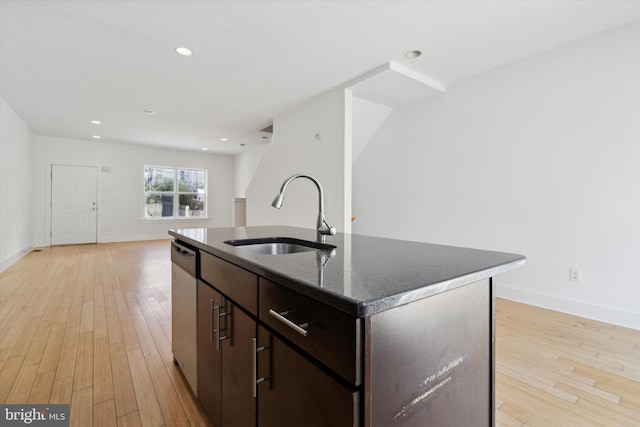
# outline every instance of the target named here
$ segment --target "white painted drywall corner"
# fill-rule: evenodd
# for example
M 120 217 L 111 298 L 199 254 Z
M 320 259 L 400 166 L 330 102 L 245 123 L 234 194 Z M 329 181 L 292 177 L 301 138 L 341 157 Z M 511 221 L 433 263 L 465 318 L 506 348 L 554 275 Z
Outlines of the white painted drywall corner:
M 393 110 L 353 165 L 354 233 L 521 253 L 529 258 L 525 267 L 495 278 L 499 295 L 563 311 L 637 328 L 640 315 L 640 280 L 636 271 L 640 254 L 640 77 L 640 23 L 636 22 L 484 73 L 448 86 L 446 93 Z M 582 284 L 569 281 L 569 267 L 583 270 Z M 378 203 L 382 193 L 386 203 Z
M 392 110 L 392 108 L 375 102 L 355 97 L 352 98 L 352 162 L 357 160 L 358 157 L 382 125 Z
M 273 119 L 274 132 L 272 141 L 266 150 L 247 191 L 247 225 L 288 225 L 315 229 L 318 210 L 318 193 L 313 183 L 309 180 L 301 179 L 292 182 L 287 191 L 283 207 L 279 209 L 272 208 L 271 203 L 286 178 L 295 173 L 311 174 L 321 182 L 325 193 L 325 210 L 327 221 L 341 232 L 350 227 L 350 207 L 345 205 L 345 90 L 340 88 L 330 91 Z M 350 140 L 347 149 L 351 150 Z
M 350 90 L 354 97 L 371 101 L 392 108 L 400 107 L 416 101 L 436 95 L 445 91 L 446 87 L 443 83 L 393 62 L 388 62 L 346 83 L 344 87 Z
M 246 197 L 247 190 L 250 185 L 255 173 L 259 166 L 268 148 L 268 144 L 266 144 L 238 154 L 234 156 L 234 197 Z
M 32 190 L 34 182 L 33 169 L 35 146 L 35 135 L 25 123 L 4 99 L 0 97 L 0 272 L 6 269 L 32 250 L 35 245 L 35 234 L 33 229 L 34 219 L 34 207 L 36 199 Z

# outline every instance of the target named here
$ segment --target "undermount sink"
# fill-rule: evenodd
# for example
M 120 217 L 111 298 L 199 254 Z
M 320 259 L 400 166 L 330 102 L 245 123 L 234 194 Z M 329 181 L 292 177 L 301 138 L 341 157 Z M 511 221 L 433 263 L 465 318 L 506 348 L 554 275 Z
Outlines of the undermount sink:
M 297 253 L 304 252 L 313 251 L 330 252 L 334 250 L 336 246 L 328 244 L 287 237 L 269 237 L 265 238 L 257 238 L 228 240 L 223 242 L 233 246 L 240 247 L 245 250 L 260 254 L 276 255 Z

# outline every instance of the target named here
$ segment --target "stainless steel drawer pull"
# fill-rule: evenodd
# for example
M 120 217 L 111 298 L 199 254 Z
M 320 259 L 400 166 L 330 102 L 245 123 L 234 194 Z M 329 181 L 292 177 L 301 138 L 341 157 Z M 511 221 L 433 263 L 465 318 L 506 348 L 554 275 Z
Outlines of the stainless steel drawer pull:
M 220 351 L 220 318 L 219 314 L 220 310 L 220 306 L 216 304 L 213 308 L 213 313 L 217 313 L 217 315 L 213 315 L 212 318 L 213 327 L 211 337 L 211 341 L 215 341 L 216 345 L 216 351 Z M 215 319 L 217 319 L 218 323 L 216 328 L 215 322 Z M 215 338 L 215 334 L 218 334 L 218 339 Z
M 210 342 L 214 342 L 214 336 L 215 332 L 214 327 L 214 309 L 215 311 L 213 299 L 210 299 L 209 303 L 210 315 Z
M 218 314 L 217 319 L 218 317 L 218 339 L 217 348 L 220 349 L 220 342 L 227 339 L 232 338 L 227 334 L 229 329 L 227 326 L 228 321 L 225 321 L 225 328 L 222 328 L 221 318 L 224 316 L 230 316 L 227 319 L 231 317 L 232 312 L 222 312 L 221 310 L 226 307 L 222 306 L 223 307 L 219 307 Z M 222 335 L 223 331 L 226 334 Z
M 295 331 L 304 336 L 308 336 L 308 331 L 303 328 L 308 326 L 308 323 L 305 323 L 298 325 L 292 322 L 288 318 L 284 317 L 290 313 L 287 311 L 280 313 L 277 312 L 272 309 L 269 309 L 269 314 L 277 319 Z
M 257 347 L 257 339 L 252 337 L 253 345 L 253 365 L 252 374 L 253 382 L 252 380 L 253 398 L 257 397 L 257 386 L 258 384 L 271 379 L 271 377 L 269 376 L 257 378 L 257 353 L 263 351 L 270 349 L 270 347 L 268 346 Z

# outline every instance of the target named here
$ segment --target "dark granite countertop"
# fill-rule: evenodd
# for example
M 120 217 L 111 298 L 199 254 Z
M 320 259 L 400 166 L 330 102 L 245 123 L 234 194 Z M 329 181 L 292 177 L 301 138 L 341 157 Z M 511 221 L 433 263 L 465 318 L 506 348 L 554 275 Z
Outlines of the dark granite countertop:
M 330 257 L 320 255 L 314 251 L 281 255 L 256 254 L 244 248 L 224 244 L 225 240 L 267 237 L 289 237 L 315 241 L 316 235 L 315 230 L 282 226 L 261 226 L 255 227 L 181 229 L 168 231 L 175 239 L 185 242 L 275 282 L 357 317 L 364 317 L 454 288 L 494 276 L 523 266 L 527 259 L 522 255 L 350 234 L 339 233 L 335 236 L 328 236 L 327 242 L 336 246 L 335 254 Z

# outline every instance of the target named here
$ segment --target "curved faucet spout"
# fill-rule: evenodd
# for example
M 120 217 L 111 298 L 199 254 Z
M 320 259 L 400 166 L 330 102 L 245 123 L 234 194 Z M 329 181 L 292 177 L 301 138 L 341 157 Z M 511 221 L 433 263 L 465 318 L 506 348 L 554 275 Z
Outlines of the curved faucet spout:
M 290 182 L 298 178 L 305 178 L 311 180 L 317 187 L 319 194 L 319 210 L 317 222 L 317 237 L 319 242 L 326 243 L 326 235 L 336 235 L 336 229 L 328 224 L 325 218 L 324 211 L 324 191 L 319 181 L 315 178 L 309 175 L 303 174 L 294 174 L 285 180 L 281 187 L 280 191 L 273 201 L 272 206 L 278 209 L 281 209 L 284 199 L 284 194 Z

